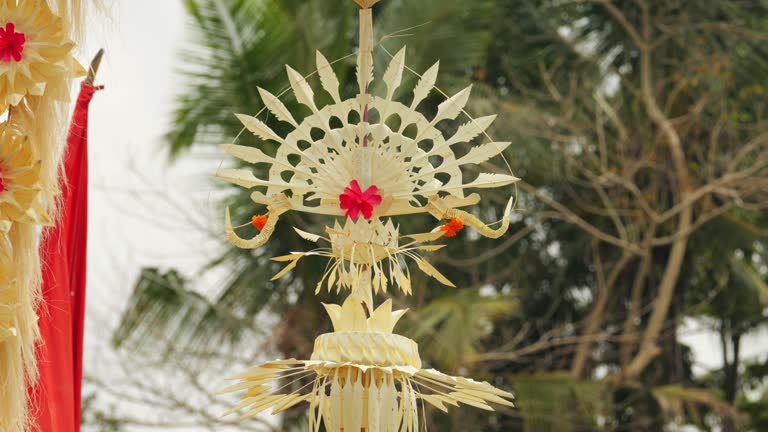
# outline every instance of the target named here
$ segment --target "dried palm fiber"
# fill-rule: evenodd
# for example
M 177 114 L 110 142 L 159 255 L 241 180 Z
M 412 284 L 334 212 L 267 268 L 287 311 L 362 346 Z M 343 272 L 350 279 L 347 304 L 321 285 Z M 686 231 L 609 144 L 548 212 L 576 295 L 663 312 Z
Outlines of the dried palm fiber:
M 3 100 L 13 102 L 7 106 L 9 117 L 8 126 L 26 139 L 25 144 L 38 165 L 34 203 L 43 207 L 52 217 L 16 218 L 8 228 L 7 243 L 1 245 L 5 256 L 0 262 L 0 315 L 12 322 L 4 338 L 0 326 L 0 432 L 14 432 L 30 430 L 32 426 L 29 414 L 30 408 L 26 388 L 37 380 L 35 347 L 39 340 L 37 324 L 37 311 L 46 312 L 40 305 L 41 264 L 38 250 L 40 226 L 56 219 L 56 201 L 59 194 L 59 178 L 60 158 L 65 145 L 69 114 L 69 90 L 72 79 L 83 75 L 85 71 L 72 57 L 73 40 L 79 40 L 82 32 L 82 18 L 87 4 L 81 0 L 0 0 L 0 20 L 4 26 L 12 19 L 20 21 L 34 15 L 35 19 L 25 23 L 26 28 L 16 27 L 19 32 L 26 31 L 27 42 L 26 51 L 45 43 L 45 53 L 56 58 L 45 57 L 40 61 L 46 73 L 43 77 L 35 77 L 35 86 Z M 1 73 L 5 78 L 13 72 L 13 67 L 6 63 Z M 28 44 L 33 37 L 39 37 L 35 44 Z M 27 59 L 40 58 L 30 55 Z M 2 92 L 8 92 L 6 85 Z

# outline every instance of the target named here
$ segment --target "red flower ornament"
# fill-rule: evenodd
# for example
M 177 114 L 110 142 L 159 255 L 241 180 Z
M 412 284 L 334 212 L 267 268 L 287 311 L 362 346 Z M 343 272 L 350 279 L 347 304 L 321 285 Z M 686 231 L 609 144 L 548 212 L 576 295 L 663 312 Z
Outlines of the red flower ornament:
M 378 187 L 374 185 L 369 187 L 366 191 L 363 192 L 357 180 L 353 180 L 340 196 L 340 206 L 342 210 L 346 210 L 346 216 L 354 220 L 358 219 L 361 212 L 366 219 L 371 219 L 374 208 L 382 202 L 382 197 L 378 193 Z
M 26 43 L 26 37 L 24 33 L 16 32 L 14 23 L 8 22 L 4 28 L 0 27 L 0 58 L 3 62 L 10 63 L 12 60 L 16 62 L 21 61 L 25 43 Z

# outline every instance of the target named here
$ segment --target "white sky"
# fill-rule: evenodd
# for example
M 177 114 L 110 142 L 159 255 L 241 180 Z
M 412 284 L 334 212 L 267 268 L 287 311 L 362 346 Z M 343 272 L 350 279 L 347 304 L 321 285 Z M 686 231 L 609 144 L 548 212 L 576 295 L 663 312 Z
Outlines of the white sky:
M 89 22 L 86 43 L 79 56 L 85 65 L 101 46 L 107 51 L 96 80 L 107 88 L 96 94 L 91 105 L 89 140 L 90 185 L 86 329 L 84 361 L 85 373 L 97 376 L 118 388 L 127 373 L 144 374 L 149 382 L 159 379 L 148 371 L 119 371 L 119 356 L 110 349 L 109 340 L 143 266 L 158 266 L 162 269 L 177 268 L 190 277 L 217 252 L 219 243 L 205 233 L 221 230 L 223 215 L 214 212 L 211 196 L 211 177 L 221 158 L 216 149 L 203 149 L 173 165 L 169 163 L 162 136 L 172 121 L 173 98 L 184 88 L 176 70 L 187 21 L 179 0 L 132 0 L 111 2 L 106 16 L 93 17 Z M 154 416 L 145 408 L 139 409 L 118 399 L 116 403 L 121 411 L 146 420 Z M 154 384 L 166 389 L 178 384 L 172 373 L 168 372 Z M 179 388 L 179 396 L 194 400 L 193 390 Z M 226 374 L 211 380 L 213 388 L 221 388 Z M 217 283 L 203 281 L 199 285 L 212 291 L 218 288 Z
M 176 164 L 169 163 L 162 136 L 172 121 L 173 99 L 183 88 L 176 70 L 181 42 L 184 38 L 185 18 L 180 1 L 132 0 L 115 2 L 106 21 L 103 17 L 91 21 L 87 44 L 82 56 L 84 64 L 101 46 L 107 50 L 96 80 L 107 88 L 96 94 L 91 106 L 90 129 L 90 151 L 89 304 L 91 312 L 114 311 L 122 308 L 141 267 L 150 265 L 194 271 L 217 251 L 202 231 L 219 229 L 221 215 L 212 213 L 210 175 L 216 170 L 220 157 L 215 149 L 202 149 L 209 154 L 183 158 Z
M 99 17 L 90 22 L 87 46 L 80 55 L 84 64 L 101 46 L 107 50 L 97 81 L 107 88 L 96 95 L 91 107 L 90 134 L 90 209 L 88 291 L 85 368 L 94 367 L 104 360 L 111 331 L 124 307 L 141 268 L 147 265 L 178 268 L 190 275 L 216 253 L 217 243 L 204 234 L 204 230 L 221 231 L 221 215 L 214 211 L 210 196 L 212 175 L 221 159 L 214 148 L 170 166 L 161 138 L 170 123 L 173 97 L 183 89 L 176 69 L 180 61 L 177 55 L 185 36 L 185 17 L 180 0 L 117 0 L 108 12 L 109 18 Z M 714 335 L 701 332 L 697 323 L 687 323 L 682 334 L 684 340 L 692 343 L 703 368 L 710 369 L 720 366 L 719 343 Z M 764 334 L 744 342 L 745 359 L 768 351 L 765 342 L 768 336 Z M 211 291 L 217 287 L 201 284 Z

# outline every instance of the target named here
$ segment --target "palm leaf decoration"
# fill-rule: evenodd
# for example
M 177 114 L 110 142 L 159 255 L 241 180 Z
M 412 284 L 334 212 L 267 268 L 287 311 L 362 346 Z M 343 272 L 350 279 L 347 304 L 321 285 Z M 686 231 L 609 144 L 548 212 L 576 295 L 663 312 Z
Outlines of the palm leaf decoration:
M 319 1 L 277 0 L 186 0 L 184 4 L 189 16 L 193 43 L 179 55 L 188 90 L 178 96 L 173 123 L 165 139 L 171 156 L 178 157 L 194 146 L 214 146 L 229 141 L 243 130 L 242 122 L 231 112 L 254 114 L 260 109 L 258 88 L 290 89 L 283 64 L 290 64 L 305 74 L 318 68 L 317 61 L 331 63 L 335 73 L 309 77 L 314 88 L 338 86 L 340 99 L 355 94 L 355 69 L 354 52 L 357 6 L 346 0 Z M 257 315 L 262 312 L 283 313 L 315 288 L 307 275 L 324 273 L 323 262 L 302 262 L 294 272 L 276 282 L 269 281 L 281 266 L 267 259 L 301 249 L 302 240 L 287 230 L 291 223 L 279 224 L 274 236 L 286 241 L 272 242 L 257 252 L 244 251 L 222 243 L 225 252 L 195 277 L 201 277 L 208 269 L 227 268 L 228 275 L 220 288 L 203 291 L 174 271 L 163 272 L 148 268 L 138 282 L 114 339 L 117 344 L 126 346 L 163 344 L 156 335 L 167 332 L 181 345 L 217 347 L 222 342 L 235 344 L 256 327 Z M 394 54 L 407 42 L 432 55 L 444 56 L 440 67 L 447 82 L 465 82 L 471 72 L 465 69 L 466 59 L 444 44 L 448 35 L 434 41 L 430 28 L 468 28 L 462 39 L 470 57 L 479 61 L 486 55 L 489 42 L 486 28 L 493 17 L 485 12 L 493 2 L 486 0 L 475 2 L 472 7 L 454 0 L 448 3 L 450 14 L 436 0 L 418 4 L 402 0 L 390 0 L 381 10 L 377 40 L 387 34 L 410 35 L 385 39 L 384 46 Z M 232 194 L 220 204 L 230 207 L 232 220 L 247 220 L 262 210 L 255 207 L 247 192 L 223 185 Z M 275 155 L 276 145 L 267 138 L 246 133 L 239 136 L 238 144 L 266 155 Z M 254 119 L 281 136 L 285 135 L 287 125 L 266 111 Z M 275 92 L 290 113 L 304 110 L 289 92 L 285 95 Z M 425 26 L 399 33 L 411 23 L 401 21 L 404 16 Z M 317 91 L 316 102 L 324 105 L 334 97 Z M 391 60 L 383 50 L 377 50 L 377 55 L 388 57 L 379 64 L 388 65 Z M 315 61 L 315 52 L 323 51 L 324 59 Z M 339 81 L 328 83 L 329 75 L 336 75 Z M 249 228 L 244 228 L 243 235 L 250 238 Z M 420 57 L 414 66 L 422 68 Z M 324 322 L 321 313 L 314 318 Z M 317 219 L 318 228 L 325 221 Z M 140 324 L 145 319 L 153 325 Z

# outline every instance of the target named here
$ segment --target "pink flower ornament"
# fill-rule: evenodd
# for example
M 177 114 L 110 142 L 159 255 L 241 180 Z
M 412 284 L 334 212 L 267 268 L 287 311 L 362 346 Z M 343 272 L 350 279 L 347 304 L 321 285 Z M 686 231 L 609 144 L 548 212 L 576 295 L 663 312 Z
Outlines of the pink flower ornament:
M 15 23 L 7 22 L 5 28 L 0 27 L 0 60 L 7 63 L 13 61 L 17 62 L 21 61 L 25 43 L 26 43 L 25 33 L 15 32 Z
M 371 219 L 374 208 L 382 202 L 382 197 L 378 193 L 378 187 L 374 185 L 370 186 L 367 190 L 363 192 L 357 180 L 352 180 L 349 186 L 344 189 L 344 193 L 339 196 L 341 210 L 346 210 L 346 216 L 354 220 L 358 219 L 361 212 L 366 219 Z

